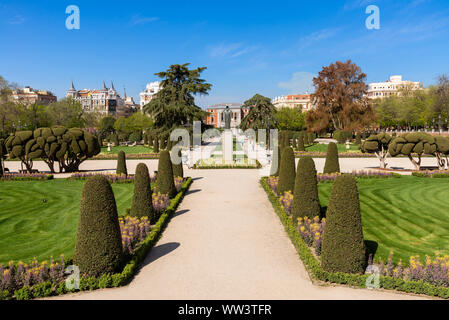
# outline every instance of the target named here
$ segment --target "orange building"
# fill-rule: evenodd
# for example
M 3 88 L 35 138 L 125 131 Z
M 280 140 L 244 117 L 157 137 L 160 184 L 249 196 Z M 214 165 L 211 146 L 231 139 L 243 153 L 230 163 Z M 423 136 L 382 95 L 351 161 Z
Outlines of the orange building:
M 224 128 L 225 124 L 224 116 L 223 112 L 228 105 L 232 112 L 231 119 L 231 128 L 239 127 L 241 120 L 249 113 L 249 108 L 243 106 L 239 103 L 222 103 L 211 106 L 207 107 L 206 110 L 209 114 L 206 119 L 206 124 L 212 125 L 216 128 Z

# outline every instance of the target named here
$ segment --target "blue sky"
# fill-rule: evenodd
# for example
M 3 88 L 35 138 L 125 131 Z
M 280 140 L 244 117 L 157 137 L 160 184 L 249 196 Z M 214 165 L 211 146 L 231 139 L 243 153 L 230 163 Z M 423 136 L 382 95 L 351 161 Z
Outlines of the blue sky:
M 0 1 L 0 75 L 23 86 L 50 90 L 63 98 L 72 78 L 77 89 L 100 87 L 103 79 L 109 84 L 112 79 L 117 90 L 125 90 L 138 101 L 138 94 L 147 82 L 157 80 L 155 73 L 164 70 L 171 64 L 190 62 L 192 67 L 205 66 L 204 78 L 214 85 L 209 96 L 197 99 L 197 103 L 202 106 L 220 102 L 242 102 L 257 93 L 270 97 L 291 93 L 302 93 L 311 89 L 311 78 L 331 62 L 350 59 L 361 67 L 368 77 L 368 82 L 385 81 L 390 75 L 402 74 L 405 79 L 423 82 L 425 86 L 435 83 L 437 75 L 449 72 L 449 4 L 447 0 L 394 0 L 274 1 L 217 0 L 161 1 L 45 1 Z M 373 4 L 380 8 L 380 30 L 369 30 L 365 27 L 366 7 Z M 66 30 L 66 7 L 73 4 L 80 8 L 80 30 Z

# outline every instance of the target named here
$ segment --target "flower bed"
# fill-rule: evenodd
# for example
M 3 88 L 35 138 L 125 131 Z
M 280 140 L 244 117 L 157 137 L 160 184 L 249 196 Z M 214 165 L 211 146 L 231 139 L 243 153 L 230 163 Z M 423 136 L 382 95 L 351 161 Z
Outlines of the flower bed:
M 151 229 L 147 218 L 140 219 L 128 217 L 119 219 L 122 235 L 122 244 L 128 261 L 120 273 L 112 274 L 105 274 L 98 278 L 83 276 L 80 277 L 80 291 L 114 287 L 125 285 L 133 276 L 137 268 L 147 255 L 149 250 L 155 245 L 165 228 L 167 224 L 181 202 L 192 182 L 192 178 L 187 178 L 183 184 L 180 191 L 175 198 L 171 199 L 169 206 L 164 210 L 156 224 Z M 0 290 L 0 300 L 14 299 L 23 300 L 67 293 L 77 291 L 67 289 L 65 281 L 66 276 L 64 273 L 65 267 L 71 264 L 71 260 L 64 261 L 64 256 L 61 256 L 61 262 L 54 262 L 52 259 L 49 265 L 45 261 L 39 264 L 36 259 L 28 266 L 20 262 L 16 267 L 12 261 L 8 267 L 0 266 L 1 275 Z
M 159 213 L 163 211 L 171 203 L 167 194 L 162 194 L 159 192 L 157 193 L 153 193 L 152 196 L 152 201 L 153 207 L 155 210 L 155 211 Z
M 205 160 L 200 160 L 196 163 L 194 164 L 193 169 L 258 169 L 262 167 L 262 166 L 258 160 L 257 159 L 254 163 L 250 163 L 247 158 L 246 160 L 242 162 L 236 162 L 232 164 L 226 164 L 222 162 L 217 162 L 213 159 L 209 159 Z
M 26 181 L 45 180 L 50 180 L 54 178 L 55 177 L 51 174 L 37 173 L 6 173 L 8 174 L 4 174 L 0 179 L 2 181 Z
M 97 176 L 99 175 L 105 177 L 109 182 L 114 183 L 133 183 L 134 181 L 134 175 L 119 175 L 115 174 L 95 173 L 73 173 L 69 179 L 74 180 L 85 180 L 93 176 Z
M 417 177 L 428 178 L 449 178 L 449 170 L 425 170 L 427 171 L 412 172 L 412 175 Z
M 402 175 L 395 173 L 391 172 L 377 171 L 354 171 L 350 173 L 343 173 L 346 174 L 351 175 L 357 178 L 365 179 L 376 178 L 400 178 Z M 333 173 L 329 174 L 319 173 L 317 175 L 317 182 L 325 182 L 334 181 L 337 177 L 342 175 L 342 173 Z M 273 191 L 277 194 L 277 186 L 279 182 L 279 176 L 268 176 L 267 179 L 267 183 Z
M 131 154 L 126 154 L 126 158 L 127 160 L 138 159 L 158 159 L 159 157 L 159 153 L 139 153 L 135 154 L 129 153 Z M 101 153 L 91 158 L 91 160 L 114 160 L 118 158 L 118 154 L 111 154 Z
M 260 182 L 282 223 L 287 233 L 296 249 L 310 276 L 313 281 L 320 281 L 339 284 L 343 284 L 355 287 L 365 288 L 369 274 L 349 274 L 338 272 L 328 272 L 323 269 L 319 261 L 309 247 L 298 229 L 298 225 L 292 221 L 283 208 L 278 198 L 269 185 L 267 181 L 267 177 L 263 177 Z M 424 274 L 418 278 L 413 276 L 409 278 L 388 276 L 384 273 L 379 275 L 379 288 L 402 291 L 408 293 L 423 294 L 440 297 L 445 299 L 449 298 L 449 287 L 440 285 L 432 284 L 438 282 L 425 281 L 429 276 Z M 433 266 L 437 271 L 442 264 L 443 260 L 439 260 Z M 443 256 L 444 261 L 448 260 Z
M 376 158 L 375 154 L 364 153 L 358 152 L 339 152 L 339 157 L 342 158 Z M 295 154 L 295 158 L 299 158 L 305 156 L 313 157 L 318 158 L 325 158 L 326 156 L 326 152 L 308 151 L 295 151 L 294 154 Z

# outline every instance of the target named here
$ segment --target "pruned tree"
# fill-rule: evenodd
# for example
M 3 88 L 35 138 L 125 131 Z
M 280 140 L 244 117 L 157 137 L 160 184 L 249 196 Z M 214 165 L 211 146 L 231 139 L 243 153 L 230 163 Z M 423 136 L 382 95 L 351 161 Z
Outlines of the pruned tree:
M 421 159 L 423 154 L 435 155 L 437 151 L 437 145 L 434 137 L 429 134 L 422 132 L 415 132 L 413 133 L 408 133 L 398 137 L 392 140 L 389 146 L 388 150 L 391 156 L 395 157 L 399 155 L 404 155 L 408 157 L 414 166 L 416 170 L 420 170 L 421 164 Z M 417 155 L 417 160 L 413 159 L 413 154 Z
M 441 136 L 436 136 L 435 138 L 435 142 L 437 146 L 437 151 L 436 149 L 435 155 L 437 159 L 437 163 L 439 168 L 439 170 L 444 170 L 447 163 L 448 165 L 449 163 L 448 159 L 449 151 L 449 138 Z
M 374 118 L 374 113 L 371 104 L 365 96 L 366 92 L 366 83 L 365 85 L 366 74 L 362 72 L 360 67 L 349 60 L 345 62 L 338 61 L 322 69 L 317 76 L 312 80 L 316 91 L 312 96 L 312 101 L 316 108 L 308 113 L 306 120 L 308 129 L 317 132 L 326 130 L 332 127 L 339 130 L 348 130 L 359 129 L 370 124 Z
M 361 151 L 364 153 L 374 153 L 380 161 L 380 168 L 386 168 L 387 164 L 385 160 L 389 154 L 388 149 L 389 145 L 392 140 L 392 138 L 389 134 L 385 133 L 380 133 L 376 135 L 372 135 L 364 141 L 361 145 Z
M 73 172 L 79 170 L 79 165 L 84 161 L 100 152 L 100 146 L 97 138 L 87 132 L 77 128 L 68 129 L 61 126 L 55 126 L 51 128 L 39 128 L 33 131 L 19 131 L 9 137 L 5 143 L 7 151 L 12 159 L 20 159 L 28 172 L 32 171 L 34 159 L 41 158 L 48 166 L 51 172 L 55 173 L 55 168 L 54 164 L 58 162 L 60 172 Z

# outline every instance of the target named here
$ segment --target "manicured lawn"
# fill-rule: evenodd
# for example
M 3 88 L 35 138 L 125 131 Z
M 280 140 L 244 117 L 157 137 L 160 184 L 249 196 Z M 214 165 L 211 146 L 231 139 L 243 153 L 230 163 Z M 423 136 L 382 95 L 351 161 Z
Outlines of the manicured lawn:
M 422 260 L 426 254 L 433 256 L 437 251 L 442 254 L 449 254 L 449 179 L 440 179 L 409 177 L 386 179 L 371 179 L 359 180 L 358 185 L 361 207 L 363 228 L 365 240 L 377 241 L 378 246 L 375 258 L 381 257 L 384 261 L 388 258 L 389 252 L 393 250 L 396 262 L 400 258 L 407 263 L 411 255 L 420 255 Z M 332 187 L 332 183 L 320 183 L 319 188 L 320 201 L 322 206 L 327 206 L 329 194 Z
M 139 145 L 141 146 L 124 146 L 112 147 L 111 145 L 111 151 L 109 152 L 107 151 L 107 147 L 102 147 L 101 152 L 101 153 L 106 154 L 118 154 L 119 151 L 124 151 L 126 155 L 127 154 L 134 154 L 153 153 L 153 148 L 147 147 L 148 146 L 143 146 Z
M 71 181 L 63 179 L 56 179 L 49 181 L 7 182 L 0 182 L 0 264 L 7 264 L 10 260 L 28 262 L 35 256 L 41 261 L 53 256 L 59 259 L 59 255 L 63 253 L 67 259 L 73 256 L 78 222 L 81 193 L 84 181 Z M 116 199 L 119 215 L 124 215 L 132 203 L 133 184 L 112 184 Z
M 243 151 L 243 149 L 240 142 L 237 143 L 236 139 L 234 137 L 233 142 L 233 150 L 236 151 Z M 222 151 L 222 147 L 223 147 L 221 143 L 217 145 L 214 151 Z
M 307 150 L 305 151 L 322 152 L 327 152 L 327 149 L 328 145 L 324 144 L 315 144 L 311 146 L 304 148 Z M 339 153 L 346 152 L 362 152 L 358 149 L 358 145 L 352 144 L 350 144 L 350 150 L 346 149 L 346 145 L 344 144 L 339 144 L 337 145 Z

